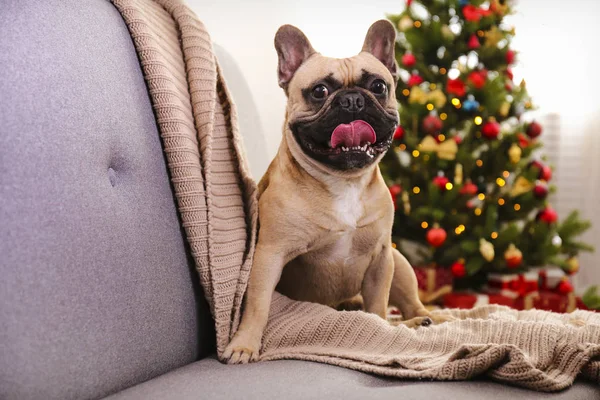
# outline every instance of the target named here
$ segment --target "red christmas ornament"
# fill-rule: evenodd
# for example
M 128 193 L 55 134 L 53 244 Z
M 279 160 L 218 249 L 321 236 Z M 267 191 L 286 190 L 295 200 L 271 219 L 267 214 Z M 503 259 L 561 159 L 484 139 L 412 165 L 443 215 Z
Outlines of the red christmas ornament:
M 487 71 L 474 71 L 469 74 L 468 79 L 473 86 L 477 89 L 481 89 L 485 85 L 487 76 Z
M 478 22 L 481 18 L 482 16 L 480 12 L 479 8 L 469 4 L 469 5 L 464 6 L 462 10 L 464 18 L 468 21 L 473 22 Z
M 522 133 L 518 133 L 517 136 L 519 143 L 520 147 L 524 148 L 529 146 L 530 142 L 528 138 Z
M 397 209 L 397 205 L 396 200 L 397 202 L 397 196 L 401 194 L 402 190 L 401 186 L 397 184 L 390 186 L 389 189 L 392 199 L 395 211 Z
M 424 79 L 420 76 L 416 74 L 412 74 L 407 83 L 409 87 L 411 87 L 419 85 L 424 82 Z
M 515 52 L 512 50 L 508 50 L 506 54 L 506 63 L 510 65 L 514 63 L 515 61 Z
M 558 285 L 557 288 L 558 292 L 565 295 L 570 293 L 574 290 L 572 285 L 571 284 L 567 279 L 563 279 Z
M 549 224 L 551 223 L 555 223 L 557 221 L 558 217 L 556 211 L 550 207 L 546 207 L 546 208 L 542 210 L 537 214 L 536 219 L 545 222 Z
M 395 184 L 389 187 L 390 194 L 394 197 L 394 198 L 401 194 L 402 190 L 401 186 L 397 184 Z
M 522 260 L 522 256 L 518 257 L 512 257 L 506 258 L 506 260 L 505 261 L 508 268 L 516 268 L 521 265 Z
M 467 208 L 472 209 L 476 206 L 475 205 L 473 201 L 469 200 L 466 204 Z
M 411 67 L 415 65 L 416 63 L 416 57 L 411 53 L 407 53 L 403 55 L 401 59 L 403 65 L 407 67 Z
M 466 92 L 466 90 L 464 82 L 459 79 L 449 79 L 447 82 L 446 90 L 448 94 L 453 94 L 457 96 L 457 97 L 461 97 L 465 96 Z
M 505 85 L 505 90 L 508 92 L 512 92 L 514 88 L 514 86 L 512 82 L 513 81 L 507 81 Z
M 424 118 L 422 123 L 422 127 L 425 132 L 429 134 L 434 134 L 438 132 L 442 129 L 443 125 L 443 124 L 440 118 L 434 115 L 428 115 L 428 116 Z
M 458 278 L 463 277 L 466 275 L 466 270 L 464 262 L 460 261 L 457 261 L 451 265 L 451 272 L 453 276 Z
M 537 160 L 533 160 L 529 165 L 529 167 L 534 167 L 540 170 L 543 168 L 544 164 L 541 162 Z
M 446 189 L 446 184 L 450 183 L 449 182 L 449 179 L 444 176 L 438 176 L 434 178 L 433 178 L 432 182 L 437 186 L 438 186 L 440 190 L 445 191 Z
M 507 68 L 506 73 L 507 77 L 512 81 L 514 77 L 512 70 L 509 68 Z
M 490 9 L 480 9 L 479 11 L 481 16 L 483 17 L 487 17 L 491 15 L 493 11 Z
M 500 132 L 500 124 L 494 120 L 490 120 L 484 124 L 481 131 L 483 135 L 484 136 L 489 139 L 496 139 L 498 136 Z
M 478 186 L 474 184 L 470 181 L 467 181 L 461 188 L 459 193 L 463 195 L 473 196 L 474 195 L 478 193 Z
M 463 139 L 462 137 L 457 135 L 458 136 L 454 136 L 453 138 L 457 145 L 460 145 L 462 143 Z
M 402 139 L 405 133 L 405 131 L 403 127 L 399 125 L 396 129 L 393 136 L 393 140 L 398 140 Z
M 552 177 L 552 169 L 548 166 L 543 164 L 542 162 L 536 160 L 531 162 L 529 166 L 537 168 L 539 170 L 538 179 L 545 181 L 550 181 Z
M 480 47 L 480 43 L 478 38 L 477 35 L 473 34 L 470 38 L 468 44 L 469 49 L 476 49 Z
M 546 181 L 549 181 L 552 177 L 552 170 L 549 166 L 545 165 L 542 162 L 535 160 L 529 164 L 529 167 L 533 167 L 538 169 L 539 171 L 538 175 L 538 179 Z
M 409 7 L 410 7 L 411 3 L 412 5 L 412 0 L 406 0 L 406 6 Z
M 534 121 L 533 122 L 529 124 L 526 131 L 527 135 L 533 139 L 536 138 L 541 135 L 542 131 L 542 126 L 538 123 Z
M 505 261 L 508 268 L 516 268 L 521 265 L 523 258 L 522 252 L 512 244 L 511 244 L 504 254 Z
M 445 241 L 447 237 L 446 231 L 442 228 L 441 228 L 436 224 L 433 228 L 429 229 L 426 234 L 426 239 L 429 244 L 435 247 L 440 247 Z
M 540 172 L 539 179 L 542 180 L 546 181 L 550 181 L 552 177 L 552 170 L 549 166 L 545 165 L 544 165 L 541 170 Z
M 533 190 L 533 192 L 534 196 L 538 199 L 545 199 L 547 196 L 549 191 L 547 185 L 541 182 L 537 182 Z

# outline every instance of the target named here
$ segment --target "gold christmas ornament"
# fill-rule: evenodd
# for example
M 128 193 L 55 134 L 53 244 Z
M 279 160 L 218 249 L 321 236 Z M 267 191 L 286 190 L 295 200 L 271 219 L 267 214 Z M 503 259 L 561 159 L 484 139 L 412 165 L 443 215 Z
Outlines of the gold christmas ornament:
M 566 260 L 566 263 L 568 267 L 567 272 L 570 274 L 574 274 L 578 272 L 580 267 L 579 261 L 577 257 L 573 256 Z
M 501 30 L 499 30 L 497 26 L 493 26 L 489 31 L 485 32 L 485 45 L 488 46 L 492 47 L 497 46 L 498 43 L 502 40 L 504 36 Z
M 493 244 L 489 242 L 482 238 L 481 237 L 480 242 L 479 250 L 482 256 L 486 261 L 490 262 L 494 259 L 495 253 Z
M 420 104 L 425 104 L 427 101 L 427 93 L 419 87 L 418 86 L 414 86 L 410 91 L 410 95 L 408 101 L 411 104 L 419 103 Z
M 454 183 L 457 185 L 461 185 L 463 182 L 463 168 L 462 164 L 458 163 L 457 163 L 455 167 L 454 178 Z
M 516 179 L 510 192 L 511 197 L 515 197 L 528 192 L 532 190 L 534 186 L 534 184 L 525 178 L 521 176 Z
M 523 258 L 523 254 L 514 244 L 510 244 L 508 248 L 504 254 L 504 258 L 506 263 L 509 268 L 514 268 L 518 267 L 521 263 Z
M 437 154 L 438 158 L 446 160 L 454 160 L 458 151 L 458 147 L 457 143 L 453 140 L 446 140 L 440 143 L 439 143 L 432 137 L 428 135 L 422 141 L 419 145 L 419 148 L 424 152 L 433 152 Z
M 509 113 L 511 104 L 507 102 L 505 102 L 500 106 L 499 110 L 499 114 L 503 117 L 506 117 L 508 114 Z
M 419 87 L 417 85 L 411 89 L 409 99 L 408 98 L 409 103 L 414 104 L 416 103 L 421 104 L 429 103 L 438 108 L 442 108 L 446 103 L 447 99 L 444 93 L 439 89 L 433 90 L 432 92 L 428 93 Z
M 508 2 L 504 1 L 502 2 L 499 0 L 492 0 L 490 3 L 490 9 L 500 15 L 505 15 L 508 9 Z
M 428 101 L 433 104 L 438 108 L 443 108 L 446 103 L 447 99 L 445 95 L 442 90 L 438 89 L 436 89 L 429 93 L 428 97 Z
M 411 208 L 411 206 L 409 200 L 409 196 L 407 191 L 403 191 L 402 195 L 401 196 L 403 204 L 404 211 L 406 215 L 410 214 Z
M 398 27 L 399 31 L 404 32 L 409 29 L 413 27 L 414 22 L 409 16 L 405 15 L 400 19 L 398 23 Z
M 448 25 L 443 25 L 441 29 L 441 33 L 444 39 L 449 40 L 453 40 L 455 36 L 454 34 Z
M 521 160 L 522 150 L 520 146 L 515 143 L 509 148 L 508 154 L 511 163 L 516 164 Z

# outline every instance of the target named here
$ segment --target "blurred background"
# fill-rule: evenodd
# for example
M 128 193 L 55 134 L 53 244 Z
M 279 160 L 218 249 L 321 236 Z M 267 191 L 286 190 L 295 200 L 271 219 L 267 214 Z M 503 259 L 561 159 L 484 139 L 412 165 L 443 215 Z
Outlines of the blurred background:
M 600 214 L 596 208 L 600 195 L 600 140 L 597 132 L 600 125 L 600 105 L 597 99 L 600 92 L 598 39 L 600 35 L 600 2 L 593 0 L 573 0 L 568 2 L 555 0 L 522 0 L 515 3 L 515 13 L 504 20 L 516 27 L 516 35 L 510 46 L 519 52 L 517 64 L 513 68 L 516 83 L 526 79 L 528 90 L 539 110 L 528 113 L 526 118 L 539 120 L 544 125 L 544 150 L 554 168 L 554 182 L 558 187 L 558 192 L 551 201 L 560 216 L 566 216 L 571 209 L 581 209 L 582 217 L 592 220 L 593 226 L 582 239 L 600 248 Z M 277 84 L 276 73 L 277 57 L 273 47 L 273 38 L 278 26 L 287 23 L 295 25 L 305 32 L 316 50 L 327 56 L 344 57 L 354 55 L 360 50 L 366 31 L 372 22 L 389 14 L 398 14 L 406 7 L 403 0 L 373 0 L 369 1 L 345 0 L 315 1 L 263 0 L 244 2 L 228 0 L 209 3 L 199 0 L 187 0 L 190 5 L 207 26 L 215 42 L 227 49 L 241 67 L 257 106 L 258 118 L 264 132 L 269 157 L 273 158 L 279 145 L 284 114 L 285 96 Z M 600 285 L 600 252 L 581 254 L 581 272 L 574 277 L 575 286 L 582 289 L 593 283 Z M 256 175 L 260 175 L 269 164 L 266 159 L 263 165 L 252 165 Z

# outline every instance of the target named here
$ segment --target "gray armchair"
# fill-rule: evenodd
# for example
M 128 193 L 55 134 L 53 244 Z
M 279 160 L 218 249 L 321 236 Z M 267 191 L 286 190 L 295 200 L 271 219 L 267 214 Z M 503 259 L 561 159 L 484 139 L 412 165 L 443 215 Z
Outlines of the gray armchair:
M 333 366 L 299 361 L 266 362 L 242 366 L 225 366 L 215 359 L 212 321 L 189 256 L 177 214 L 152 107 L 131 38 L 121 16 L 108 0 L 0 0 L 0 399 L 84 399 L 110 396 L 116 399 L 207 399 L 214 398 L 295 399 L 330 398 L 357 399 L 373 398 L 488 399 L 522 398 L 587 399 L 600 398 L 598 387 L 580 382 L 564 393 L 546 395 L 484 381 L 443 383 L 389 380 Z M 250 92 L 232 58 L 217 45 L 217 52 L 239 109 L 241 127 L 254 173 L 261 173 L 269 162 Z

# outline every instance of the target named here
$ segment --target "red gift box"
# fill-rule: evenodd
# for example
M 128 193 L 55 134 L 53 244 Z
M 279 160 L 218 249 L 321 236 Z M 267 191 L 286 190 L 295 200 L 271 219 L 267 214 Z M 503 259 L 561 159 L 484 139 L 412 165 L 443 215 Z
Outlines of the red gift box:
M 558 268 L 552 268 L 550 269 L 540 269 L 538 272 L 541 290 L 555 290 L 562 280 L 567 278 L 567 276 L 563 270 Z
M 443 301 L 444 308 L 456 308 L 469 309 L 475 307 L 491 304 L 506 305 L 504 306 L 515 307 L 517 299 L 499 294 L 480 293 L 470 292 L 454 292 L 444 296 Z
M 533 308 L 561 313 L 566 313 L 574 311 L 577 307 L 577 299 L 574 293 L 562 294 L 550 291 L 540 291 L 538 298 L 534 300 Z
M 512 294 L 508 296 L 500 293 L 487 292 L 483 293 L 467 292 L 456 292 L 445 295 L 443 301 L 444 308 L 471 308 L 491 304 L 503 305 L 520 310 L 524 310 L 533 308 L 536 300 L 539 296 L 539 292 L 532 292 L 523 296 L 515 297 Z
M 426 267 L 415 267 L 414 270 L 417 279 L 419 291 L 419 299 L 425 304 L 432 304 L 446 294 L 450 293 L 452 290 L 453 277 L 451 271 L 447 268 L 432 266 L 428 266 Z
M 486 290 L 491 293 L 501 294 L 508 297 L 516 298 L 523 297 L 530 293 L 538 292 L 538 274 L 534 272 L 528 272 L 530 273 L 518 274 L 488 274 L 488 282 Z
M 479 306 L 490 304 L 495 304 L 507 306 L 519 310 L 526 310 L 534 308 L 553 312 L 564 313 L 573 312 L 576 308 L 583 309 L 587 309 L 580 299 L 576 297 L 573 293 L 565 294 L 561 294 L 549 291 L 541 291 L 539 292 L 532 292 L 520 297 L 505 296 L 501 294 L 487 293 L 463 292 L 456 292 L 448 294 L 443 297 L 443 304 L 445 308 L 457 308 L 468 309 Z

